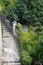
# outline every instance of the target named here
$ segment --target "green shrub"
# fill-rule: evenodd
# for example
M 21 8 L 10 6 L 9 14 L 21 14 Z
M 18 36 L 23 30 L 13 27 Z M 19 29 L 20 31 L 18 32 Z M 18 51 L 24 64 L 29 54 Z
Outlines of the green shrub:
M 21 53 L 21 59 L 22 65 L 30 65 L 32 61 L 32 59 L 28 52 L 26 50 L 22 50 Z
M 23 30 L 21 25 L 19 23 L 16 27 L 18 31 L 18 36 L 19 34 L 18 38 L 19 36 L 20 46 L 21 54 L 21 58 L 23 65 L 27 64 L 25 65 L 27 65 L 31 63 L 32 61 L 32 57 L 31 56 L 32 52 L 32 48 L 36 43 L 36 34 L 32 31 L 31 27 L 29 27 L 29 31 L 27 32 L 26 32 Z M 36 48 L 35 51 L 33 52 L 35 55 Z M 33 50 L 34 50 L 34 49 L 33 48 Z M 30 63 L 30 61 L 31 61 L 31 62 Z
M 41 0 L 18 0 L 17 3 L 17 7 L 15 9 L 15 14 L 17 15 L 19 20 L 16 20 L 23 24 L 27 24 L 25 23 L 31 24 L 35 26 L 38 26 L 40 23 L 43 24 L 43 2 L 42 4 L 43 0 L 39 1 Z
M 22 25 L 21 27 L 19 23 L 17 26 L 16 26 L 18 30 L 18 34 L 20 34 L 22 35 L 19 35 L 20 43 L 28 43 L 32 44 L 36 43 L 35 37 L 36 39 L 36 35 L 32 30 L 28 29 L 30 30 L 27 32 L 26 32 L 22 29 Z
M 39 49 L 38 61 L 42 63 L 43 63 L 43 29 L 40 34 L 39 36 L 38 34 L 38 37 Z
M 0 0 L 0 4 L 4 5 L 3 6 L 3 11 L 10 21 L 14 21 L 14 20 L 18 21 L 23 24 L 28 24 L 26 23 L 31 24 L 35 26 L 37 25 L 37 26 L 41 23 L 43 26 L 43 0 L 39 1 L 41 0 Z
M 34 31 L 33 33 L 32 26 L 29 26 L 28 32 L 26 32 L 23 30 L 21 25 L 19 23 L 17 26 L 18 35 L 20 43 L 20 47 L 21 53 L 20 51 L 21 56 L 20 54 L 21 58 L 22 65 L 31 65 L 32 61 L 36 62 L 35 61 L 37 62 L 37 65 L 40 63 L 43 63 L 43 30 L 41 29 L 37 29 L 40 31 L 37 31 L 41 33 L 40 34 L 36 34 Z M 33 65 L 35 65 L 34 63 Z M 34 61 L 34 59 L 35 59 L 35 60 Z

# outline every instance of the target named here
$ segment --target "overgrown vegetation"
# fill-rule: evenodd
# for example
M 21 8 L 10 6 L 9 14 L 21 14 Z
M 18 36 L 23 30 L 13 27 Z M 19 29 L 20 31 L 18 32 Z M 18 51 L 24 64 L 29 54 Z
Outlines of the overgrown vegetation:
M 15 11 L 16 4 L 15 0 L 0 0 L 0 3 L 3 8 L 2 12 L 3 10 L 3 12 L 10 21 L 14 21 L 14 9 Z
M 41 34 L 38 34 L 34 32 L 33 31 L 31 25 L 29 28 L 28 32 L 26 32 L 23 30 L 21 25 L 19 24 L 16 26 L 17 30 L 18 36 L 20 43 L 20 49 L 21 53 L 20 53 L 22 65 L 35 65 L 35 63 L 38 65 L 41 63 L 43 63 L 43 30 L 39 32 Z
M 0 3 L 3 7 L 3 11 L 9 20 L 14 21 L 15 20 L 23 24 L 28 24 L 26 23 L 34 25 L 38 25 L 42 24 L 43 26 L 43 0 L 39 1 L 41 0 L 0 0 Z

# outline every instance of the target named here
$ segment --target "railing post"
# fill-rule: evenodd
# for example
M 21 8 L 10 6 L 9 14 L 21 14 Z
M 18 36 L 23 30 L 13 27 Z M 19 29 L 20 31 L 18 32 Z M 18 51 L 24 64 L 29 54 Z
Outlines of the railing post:
M 2 34 L 1 23 L 1 14 L 0 17 L 0 65 L 1 65 L 2 53 Z
M 13 23 L 13 35 L 16 36 L 17 36 L 16 32 L 16 28 L 17 22 L 15 20 Z

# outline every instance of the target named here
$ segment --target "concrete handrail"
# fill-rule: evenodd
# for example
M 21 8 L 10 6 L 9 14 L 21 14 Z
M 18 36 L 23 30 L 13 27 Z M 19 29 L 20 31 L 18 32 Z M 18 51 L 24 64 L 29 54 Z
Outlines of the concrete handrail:
M 1 16 L 0 19 L 0 65 L 1 65 L 2 53 L 2 33 L 1 22 Z

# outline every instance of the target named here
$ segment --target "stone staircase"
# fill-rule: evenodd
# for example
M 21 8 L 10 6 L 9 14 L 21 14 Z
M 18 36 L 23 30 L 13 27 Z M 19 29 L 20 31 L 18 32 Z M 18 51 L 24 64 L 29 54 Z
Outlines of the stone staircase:
M 2 38 L 3 43 L 2 56 L 2 65 L 21 65 L 20 60 L 20 54 L 19 51 L 20 53 L 19 48 L 18 40 L 14 37 L 13 36 L 9 31 L 7 27 L 2 23 L 2 33 L 3 31 Z

